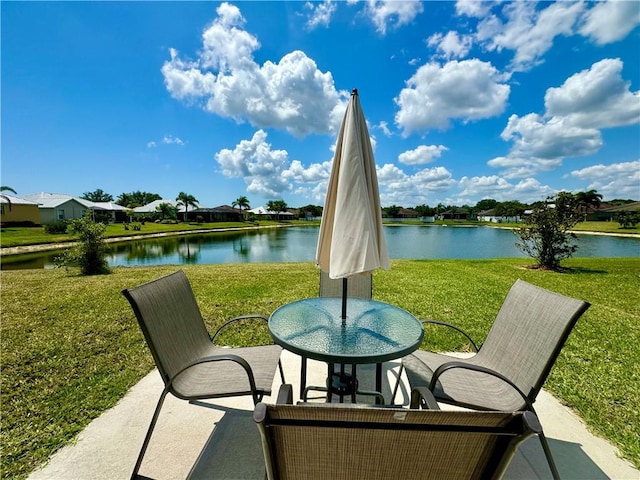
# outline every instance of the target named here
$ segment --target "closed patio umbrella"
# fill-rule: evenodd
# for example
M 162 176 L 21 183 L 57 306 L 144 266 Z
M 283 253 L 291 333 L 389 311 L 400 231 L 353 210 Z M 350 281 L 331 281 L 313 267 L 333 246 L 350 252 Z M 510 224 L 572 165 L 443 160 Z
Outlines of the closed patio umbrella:
M 342 319 L 346 318 L 346 301 L 349 276 L 371 272 L 379 268 L 389 269 L 390 265 L 382 228 L 382 221 L 378 186 L 374 158 L 364 115 L 360 105 L 357 89 L 354 88 L 339 133 L 320 228 L 316 258 L 316 262 L 319 268 L 328 273 L 331 279 L 343 278 L 342 307 Z

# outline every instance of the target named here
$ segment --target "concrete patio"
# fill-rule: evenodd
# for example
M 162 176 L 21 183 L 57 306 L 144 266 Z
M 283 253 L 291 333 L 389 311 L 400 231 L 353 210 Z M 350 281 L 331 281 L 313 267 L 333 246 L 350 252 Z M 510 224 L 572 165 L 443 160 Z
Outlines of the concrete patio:
M 243 397 L 190 403 L 168 396 L 140 471 L 141 475 L 154 479 L 231 479 L 247 480 L 264 478 L 263 460 L 257 429 L 252 419 L 253 403 L 249 397 Z M 112 480 L 129 478 L 163 384 L 157 371 L 153 371 L 142 380 L 114 407 L 92 422 L 79 436 L 75 442 L 53 455 L 47 464 L 29 476 L 31 480 L 52 479 Z M 579 418 L 543 390 L 535 404 L 562 478 L 579 480 L 594 479 L 640 479 L 640 472 L 618 456 L 614 447 L 589 432 Z M 539 440 L 531 438 L 521 448 L 506 474 L 507 479 L 546 479 L 551 477 Z M 282 357 L 287 382 L 294 384 L 294 395 L 299 391 L 300 358 L 285 351 Z M 308 378 L 309 385 L 323 385 L 327 366 L 310 360 Z M 385 364 L 385 397 L 389 399 L 398 364 Z M 360 367 L 358 371 L 362 389 L 370 389 L 373 379 L 373 368 Z M 273 402 L 281 381 L 276 374 L 273 397 L 265 398 L 265 402 Z M 407 404 L 407 389 L 400 392 Z

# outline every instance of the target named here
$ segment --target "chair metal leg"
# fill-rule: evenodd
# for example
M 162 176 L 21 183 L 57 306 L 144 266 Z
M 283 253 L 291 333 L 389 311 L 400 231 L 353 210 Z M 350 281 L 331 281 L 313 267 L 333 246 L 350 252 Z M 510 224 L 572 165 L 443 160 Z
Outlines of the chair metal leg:
M 304 393 L 306 388 L 307 366 L 307 357 L 302 356 L 301 359 L 301 376 L 300 397 L 304 399 Z
M 286 383 L 283 369 L 282 363 L 280 359 L 279 358 L 278 364 L 281 378 L 282 384 L 284 384 Z
M 131 476 L 131 480 L 135 480 L 138 476 L 138 472 L 141 466 L 143 458 L 146 452 L 149 442 L 158 419 L 161 408 L 168 392 L 168 388 L 165 388 L 162 393 L 159 399 L 150 424 L 145 437 L 140 451 L 133 471 Z
M 395 398 L 400 384 L 401 378 L 404 368 L 403 362 L 402 364 L 401 362 L 400 367 L 398 374 L 396 384 L 393 391 L 391 399 L 391 403 L 394 404 L 395 402 Z
M 539 438 L 548 463 L 554 480 L 560 480 L 560 476 L 553 458 L 551 452 L 547 439 L 542 430 L 538 435 Z

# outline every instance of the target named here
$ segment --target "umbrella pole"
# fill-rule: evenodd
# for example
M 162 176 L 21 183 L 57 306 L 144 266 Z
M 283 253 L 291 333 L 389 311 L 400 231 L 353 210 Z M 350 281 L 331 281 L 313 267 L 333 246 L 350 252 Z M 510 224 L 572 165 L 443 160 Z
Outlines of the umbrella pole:
M 347 293 L 348 281 L 346 277 L 345 276 L 342 280 L 342 319 L 344 320 L 346 319 L 347 301 Z

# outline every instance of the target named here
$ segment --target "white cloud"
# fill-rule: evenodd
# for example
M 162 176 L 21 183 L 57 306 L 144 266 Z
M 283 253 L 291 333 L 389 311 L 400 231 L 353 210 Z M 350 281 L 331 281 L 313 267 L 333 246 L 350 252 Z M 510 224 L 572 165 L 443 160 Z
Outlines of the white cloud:
M 465 15 L 470 17 L 474 17 L 481 18 L 488 14 L 491 8 L 496 2 L 487 1 L 469 0 L 458 0 L 456 3 L 456 11 L 458 15 Z
M 413 132 L 434 128 L 448 128 L 451 119 L 460 119 L 466 121 L 492 117 L 501 114 L 504 110 L 510 91 L 510 86 L 504 82 L 504 76 L 489 63 L 474 59 L 449 62 L 442 66 L 433 62 L 424 65 L 406 82 L 406 86 L 394 100 L 400 108 L 395 117 L 396 124 L 403 129 L 403 134 L 406 136 Z
M 147 144 L 147 148 L 155 148 L 157 146 L 155 141 L 149 141 Z
M 412 175 L 408 175 L 394 164 L 386 164 L 382 167 L 377 169 L 377 174 L 380 190 L 382 205 L 397 204 L 407 206 L 412 206 L 433 201 L 434 195 L 445 192 L 455 186 L 456 182 L 449 171 L 444 167 L 438 167 L 423 169 Z
M 378 126 L 382 131 L 384 135 L 388 137 L 392 136 L 392 132 L 391 131 L 388 127 L 388 123 L 385 121 L 381 121 Z
M 605 59 L 592 65 L 590 69 L 581 71 L 567 79 L 561 87 L 548 89 L 545 95 L 545 106 L 547 110 L 547 115 L 565 117 L 569 124 L 584 128 L 606 128 L 634 124 L 640 122 L 640 91 L 633 92 L 629 90 L 630 82 L 625 82 L 621 75 L 623 64 L 620 59 Z
M 571 175 L 582 180 L 590 181 L 590 183 L 587 189 L 595 189 L 606 198 L 610 199 L 617 198 L 627 198 L 636 199 L 640 198 L 640 160 L 635 161 L 616 163 L 608 165 L 600 164 L 595 165 L 578 170 L 571 171 Z
M 582 35 L 587 36 L 600 45 L 616 42 L 622 39 L 633 30 L 636 26 L 640 24 L 640 8 L 637 1 L 607 1 L 605 2 L 599 2 L 584 15 L 582 24 L 579 31 Z
M 310 30 L 320 26 L 327 27 L 329 26 L 331 19 L 337 7 L 335 3 L 331 0 L 326 0 L 321 3 L 315 3 L 307 2 L 304 7 L 311 11 L 307 22 L 307 26 Z
M 169 144 L 184 145 L 184 142 L 178 137 L 174 137 L 171 135 L 165 135 L 162 140 L 163 145 L 164 144 Z
M 388 27 L 397 28 L 401 26 L 412 22 L 417 15 L 423 12 L 423 7 L 422 2 L 414 1 L 382 0 L 368 0 L 366 10 L 367 13 L 375 25 L 378 32 L 385 35 Z
M 486 198 L 492 198 L 498 201 L 518 200 L 524 203 L 528 203 L 539 200 L 553 194 L 554 190 L 547 186 L 540 184 L 536 179 L 532 178 L 524 179 L 515 184 L 509 182 L 500 176 L 493 175 L 489 176 L 464 177 L 460 179 L 459 186 L 461 190 L 460 197 L 473 199 L 477 203 L 477 199 Z
M 581 2 L 557 2 L 541 10 L 537 10 L 535 2 L 506 2 L 502 8 L 502 15 L 507 18 L 505 23 L 496 15 L 490 14 L 479 23 L 475 39 L 488 50 L 500 52 L 505 49 L 511 50 L 515 52 L 512 62 L 512 69 L 516 71 L 525 71 L 540 62 L 544 54 L 551 48 L 554 38 L 559 35 L 569 36 L 573 34 L 576 23 L 585 8 L 585 4 Z
M 306 167 L 298 160 L 290 161 L 287 150 L 273 150 L 271 144 L 267 142 L 267 134 L 262 130 L 257 130 L 250 140 L 241 140 L 234 149 L 224 149 L 215 154 L 215 159 L 219 165 L 224 176 L 232 178 L 243 178 L 247 186 L 247 191 L 268 198 L 281 198 L 283 193 L 309 191 L 307 184 L 312 184 L 317 193 L 312 194 L 317 201 L 324 197 L 331 168 L 331 161 L 310 165 Z
M 490 166 L 502 169 L 502 174 L 507 178 L 512 178 L 529 176 L 541 171 L 554 169 L 560 166 L 564 158 L 590 155 L 595 153 L 604 145 L 600 129 L 640 123 L 640 92 L 633 93 L 629 89 L 630 84 L 621 78 L 622 62 L 617 59 L 606 59 L 592 65 L 590 69 L 575 74 L 568 78 L 561 87 L 548 89 L 545 96 L 545 105 L 547 110 L 543 116 L 533 113 L 523 116 L 511 115 L 500 137 L 513 143 L 511 150 L 507 156 L 495 158 L 487 162 Z
M 233 150 L 224 149 L 215 154 L 215 158 L 221 168 L 223 175 L 230 177 L 242 177 L 247 184 L 247 191 L 265 197 L 273 197 L 280 198 L 282 193 L 291 189 L 290 183 L 283 178 L 282 173 L 287 170 L 289 164 L 288 153 L 284 150 L 271 150 L 271 144 L 266 142 L 267 134 L 262 130 L 257 130 L 251 140 L 244 140 L 237 144 Z
M 421 145 L 416 148 L 417 149 L 406 151 L 399 155 L 398 159 L 401 163 L 409 165 L 417 165 L 430 163 L 441 156 L 443 151 L 447 151 L 449 149 L 442 145 Z
M 473 42 L 472 36 L 468 35 L 460 35 L 454 31 L 450 31 L 445 35 L 437 33 L 427 39 L 427 45 L 436 49 L 443 58 L 448 59 L 462 58 L 466 57 L 472 46 Z
M 171 59 L 162 66 L 166 88 L 173 97 L 201 105 L 208 112 L 240 122 L 249 121 L 252 125 L 263 128 L 271 127 L 285 129 L 298 137 L 311 133 L 332 133 L 337 130 L 347 102 L 347 92 L 337 92 L 331 72 L 321 72 L 314 61 L 301 51 L 293 51 L 283 56 L 278 63 L 267 61 L 261 66 L 254 61 L 253 53 L 260 45 L 257 39 L 242 28 L 245 21 L 237 7 L 224 3 L 217 8 L 218 17 L 203 32 L 203 46 L 196 61 L 182 60 L 175 49 L 170 49 Z

